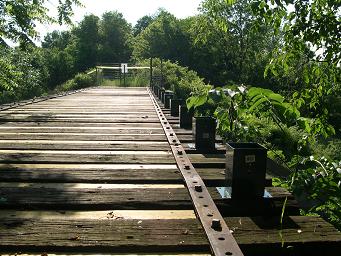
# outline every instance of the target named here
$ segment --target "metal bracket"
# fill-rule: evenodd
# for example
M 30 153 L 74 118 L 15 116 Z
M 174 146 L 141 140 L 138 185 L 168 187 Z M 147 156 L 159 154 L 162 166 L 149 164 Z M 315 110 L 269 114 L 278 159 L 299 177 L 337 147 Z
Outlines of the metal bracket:
M 243 254 L 221 215 L 209 193 L 203 181 L 191 163 L 185 151 L 171 126 L 149 88 L 148 89 L 149 94 L 170 146 L 178 167 L 183 177 L 193 203 L 196 214 L 201 223 L 209 241 L 212 253 L 216 256 L 225 256 L 227 255 L 242 256 Z

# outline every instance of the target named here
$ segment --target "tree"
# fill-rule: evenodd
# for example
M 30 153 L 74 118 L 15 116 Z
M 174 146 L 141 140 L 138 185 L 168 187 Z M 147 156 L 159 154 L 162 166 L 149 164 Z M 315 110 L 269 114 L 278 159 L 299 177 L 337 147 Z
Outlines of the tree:
M 131 55 L 131 51 L 132 30 L 131 25 L 124 19 L 122 14 L 115 11 L 116 12 L 108 12 L 104 13 L 101 20 L 100 19 L 99 28 L 100 43 L 99 48 L 99 61 L 104 62 L 110 63 L 117 62 L 126 62 L 130 59 Z
M 232 5 L 227 0 L 204 0 L 200 8 L 202 13 L 201 17 L 197 21 L 198 32 L 196 34 L 196 41 L 198 45 L 203 45 L 207 44 L 211 45 L 211 50 L 216 52 L 213 56 L 217 59 L 210 62 L 220 66 L 219 67 L 222 71 L 220 82 L 232 81 L 242 83 L 264 84 L 264 80 L 262 74 L 271 51 L 276 44 L 277 38 L 272 37 L 272 29 L 268 26 L 260 25 L 256 27 L 257 23 L 257 17 L 253 14 L 249 1 L 241 0 Z
M 48 0 L 0 0 L 0 44 L 7 45 L 5 41 L 7 39 L 20 43 L 23 47 L 28 44 L 32 44 L 32 39 L 37 38 L 38 34 L 35 27 L 36 22 L 42 23 L 59 22 L 60 24 L 64 22 L 69 23 L 71 22 L 70 17 L 73 14 L 72 9 L 72 5 L 81 5 L 79 0 L 59 0 L 58 13 L 58 19 L 53 18 L 48 15 L 48 10 L 44 5 Z
M 152 16 L 146 15 L 144 16 L 138 20 L 136 25 L 134 26 L 133 31 L 134 37 L 138 36 L 139 34 L 153 22 L 154 18 Z
M 78 72 L 94 67 L 96 65 L 97 59 L 99 39 L 99 18 L 94 15 L 85 16 L 78 26 L 74 31 L 77 51 L 76 52 L 76 68 Z
M 276 1 L 276 5 L 273 5 L 272 1 L 264 0 L 254 0 L 252 3 L 253 10 L 259 19 L 259 24 L 266 23 L 274 27 L 276 33 L 284 33 L 283 43 L 273 51 L 273 56 L 266 71 L 279 78 L 291 76 L 294 78 L 294 86 L 290 88 L 288 94 L 294 103 L 302 112 L 311 117 L 315 118 L 314 128 L 316 132 L 324 134 L 326 136 L 333 134 L 335 130 L 327 124 L 330 119 L 329 113 L 334 110 L 327 107 L 332 95 L 339 97 L 339 102 L 341 93 L 340 78 L 340 69 L 341 47 L 340 43 L 341 33 L 340 10 L 341 2 L 330 0 L 320 1 L 316 0 L 308 1 L 280 0 Z
M 14 49 L 0 47 L 0 102 L 3 103 L 29 98 L 39 95 L 46 90 L 46 82 L 48 78 L 48 71 L 45 65 L 45 59 L 39 48 L 31 48 L 30 51 L 23 51 L 18 48 Z
M 267 0 L 254 0 L 252 4 L 254 12 L 260 17 L 260 22 L 265 22 L 270 24 L 279 32 L 282 27 L 285 34 L 285 46 L 290 46 L 294 49 L 299 50 L 307 46 L 316 52 L 320 52 L 313 57 L 319 61 L 327 61 L 336 65 L 340 63 L 341 53 L 341 47 L 340 43 L 341 33 L 340 11 L 341 5 L 341 1 L 329 0 L 320 1 L 316 0 L 309 1 L 287 0 L 277 0 L 274 6 L 273 1 Z
M 72 35 L 70 31 L 56 31 L 56 30 L 52 32 L 47 34 L 44 38 L 43 42 L 42 43 L 42 48 L 57 48 L 61 50 L 63 50 L 66 48 L 70 41 Z
M 170 60 L 177 61 L 184 65 L 188 65 L 188 49 L 190 49 L 189 40 L 188 36 L 186 32 L 182 30 L 181 23 L 177 20 L 175 16 L 161 9 L 152 23 L 146 28 L 135 38 L 134 43 L 133 57 L 137 59 L 153 57 L 157 57 Z

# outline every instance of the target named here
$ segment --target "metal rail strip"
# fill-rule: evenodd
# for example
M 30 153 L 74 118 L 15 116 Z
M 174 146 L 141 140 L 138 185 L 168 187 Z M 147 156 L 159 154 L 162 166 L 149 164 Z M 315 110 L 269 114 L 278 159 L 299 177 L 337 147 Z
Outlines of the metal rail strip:
M 196 214 L 202 225 L 209 241 L 212 253 L 216 256 L 226 256 L 230 255 L 237 256 L 242 256 L 243 254 L 221 215 L 209 193 L 203 181 L 191 163 L 185 151 L 167 119 L 163 113 L 160 107 L 149 88 L 147 89 L 159 119 L 161 123 L 175 159 L 179 170 L 183 176 L 184 180 L 194 206 Z
M 105 66 L 98 66 L 95 68 L 102 69 L 117 70 L 121 70 L 121 67 L 117 67 Z M 140 66 L 130 67 L 128 65 L 127 70 L 140 69 L 150 69 L 150 67 L 143 66 L 139 67 Z

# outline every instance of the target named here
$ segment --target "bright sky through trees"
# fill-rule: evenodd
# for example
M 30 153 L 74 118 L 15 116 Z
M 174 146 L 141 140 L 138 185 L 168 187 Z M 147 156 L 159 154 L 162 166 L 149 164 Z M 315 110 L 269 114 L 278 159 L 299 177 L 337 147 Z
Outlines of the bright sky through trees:
M 197 14 L 197 10 L 201 1 L 202 0 L 80 0 L 85 7 L 75 7 L 74 11 L 75 15 L 72 19 L 75 22 L 79 22 L 87 14 L 94 14 L 100 17 L 104 12 L 117 10 L 118 12 L 122 13 L 125 19 L 134 26 L 137 20 L 145 15 L 153 15 L 159 8 L 163 8 L 173 14 L 178 18 L 183 18 Z M 65 30 L 67 26 L 60 26 L 56 24 L 51 25 L 38 25 L 38 31 L 40 31 L 42 40 L 46 32 L 51 32 L 54 30 Z M 51 9 L 51 16 L 56 16 L 57 12 L 56 8 L 58 5 L 58 0 L 50 0 L 46 7 Z

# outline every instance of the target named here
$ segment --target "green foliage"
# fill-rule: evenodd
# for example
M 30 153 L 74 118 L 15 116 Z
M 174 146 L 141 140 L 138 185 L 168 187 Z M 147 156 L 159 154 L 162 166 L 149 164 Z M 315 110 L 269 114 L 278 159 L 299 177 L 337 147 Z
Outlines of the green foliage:
M 18 100 L 25 99 L 40 95 L 46 90 L 45 83 L 48 75 L 46 70 L 43 65 L 44 60 L 39 50 L 33 50 L 32 53 L 22 51 L 18 49 L 8 49 L 0 47 L 1 54 L 0 59 L 0 102 L 5 103 Z
M 268 89 L 258 88 L 253 86 L 248 92 L 249 112 L 258 115 L 264 115 L 270 117 L 280 126 L 280 122 L 292 125 L 297 121 L 300 116 L 300 112 L 294 106 L 287 102 L 286 103 L 283 96 L 272 91 Z
M 307 213 L 318 213 L 328 219 L 339 228 L 341 227 L 340 216 L 340 175 L 337 171 L 337 166 L 332 166 L 331 161 L 320 155 L 329 155 L 332 159 L 336 159 L 340 156 L 333 152 L 335 145 L 325 143 L 324 140 L 340 131 L 339 123 L 334 121 L 335 129 L 329 122 L 334 120 L 338 113 L 335 109 L 340 93 L 340 47 L 339 40 L 341 35 L 340 24 L 340 1 L 291 1 L 281 0 L 277 1 L 275 6 L 271 0 L 253 0 L 252 4 L 253 12 L 259 19 L 258 24 L 267 24 L 273 26 L 275 33 L 283 35 L 283 42 L 272 51 L 272 58 L 265 71 L 265 75 L 272 76 L 276 81 L 280 88 L 288 97 L 293 105 L 304 117 L 297 118 L 297 123 L 305 132 L 297 144 L 298 151 L 285 156 L 290 163 L 296 170 L 296 176 L 290 186 L 296 195 L 306 203 L 309 202 Z M 321 156 L 317 157 L 306 158 L 302 149 L 310 144 L 310 153 Z M 305 153 L 309 153 L 308 149 Z
M 149 83 L 149 77 L 144 75 L 139 75 L 138 73 L 138 75 L 126 78 L 126 82 L 125 86 L 124 83 L 121 79 L 121 81 L 118 79 L 110 80 L 106 79 L 99 85 L 104 86 L 123 87 L 146 87 Z
M 112 63 L 127 62 L 130 58 L 132 49 L 130 43 L 132 40 L 132 29 L 130 24 L 124 19 L 122 14 L 117 12 L 107 12 L 103 14 L 102 18 L 99 22 L 99 35 L 98 56 L 98 60 L 103 63 Z
M 81 73 L 79 73 L 73 78 L 67 81 L 63 84 L 59 86 L 54 90 L 59 91 L 65 91 L 81 89 L 93 86 L 97 83 L 96 82 L 94 78 L 87 74 Z
M 25 1 L 23 0 L 0 0 L 0 45 L 5 44 L 5 39 L 9 39 L 20 43 L 24 47 L 29 44 L 32 44 L 32 40 L 37 38 L 38 34 L 35 23 L 49 23 L 58 21 L 60 24 L 64 22 L 71 23 L 70 18 L 73 14 L 72 9 L 72 5 L 81 5 L 78 0 L 59 0 L 58 13 L 58 18 L 56 19 L 48 15 L 48 9 L 43 5 L 48 1 L 44 0 Z
M 79 72 L 83 72 L 88 69 L 94 67 L 99 62 L 126 62 L 130 57 L 131 52 L 130 45 L 131 36 L 132 31 L 130 26 L 120 13 L 114 12 L 107 12 L 100 18 L 94 15 L 86 15 L 81 22 L 69 32 L 53 32 L 47 35 L 42 45 L 45 55 L 48 60 L 47 65 L 50 76 L 48 86 L 51 90 L 58 85 L 63 83 Z
M 326 218 L 339 229 L 341 229 L 341 161 L 332 161 L 328 160 L 324 157 L 316 158 L 313 155 L 308 158 L 304 158 L 299 169 L 295 180 L 292 187 L 294 193 L 299 196 L 302 201 L 303 199 L 307 209 L 307 213 L 318 213 Z
M 265 22 L 271 24 L 279 34 L 281 28 L 283 27 L 286 50 L 300 50 L 309 45 L 316 49 L 322 50 L 322 52 L 316 59 L 323 60 L 335 64 L 339 63 L 341 54 L 339 40 L 341 36 L 340 21 L 340 2 L 332 0 L 318 1 L 297 1 L 277 0 L 275 7 L 272 0 L 254 0 L 252 4 L 253 11 L 259 16 L 261 24 Z M 292 4 L 291 8 L 287 7 Z
M 273 53 L 273 57 L 264 73 L 267 74 L 271 71 L 272 75 L 287 84 L 285 88 L 294 105 L 306 116 L 316 119 L 312 125 L 312 129 L 326 137 L 335 133 L 333 127 L 328 125 L 329 113 L 326 102 L 331 94 L 340 95 L 340 46 L 339 42 L 340 34 L 340 13 L 338 10 L 341 4 L 334 1 L 295 1 L 295 4 L 289 8 L 287 7 L 294 1 L 276 1 L 276 8 L 272 5 L 271 1 L 263 0 L 255 0 L 252 4 L 253 10 L 259 19 L 259 24 L 268 24 L 274 27 L 276 32 L 283 34 L 283 44 L 277 46 Z
M 134 40 L 133 59 L 138 60 L 154 57 L 170 60 L 174 62 L 177 61 L 182 64 L 188 64 L 188 50 L 190 46 L 187 34 L 182 28 L 179 20 L 177 20 L 175 16 L 161 9 L 153 20 Z
M 279 38 L 273 36 L 272 27 L 264 25 L 258 26 L 257 18 L 252 12 L 250 1 L 243 0 L 235 1 L 218 0 L 218 1 L 206 0 L 202 2 L 201 8 L 202 16 L 197 20 L 196 25 L 192 29 L 195 34 L 195 42 L 198 47 L 206 49 L 211 52 L 211 57 L 208 57 L 210 65 L 216 65 L 219 71 L 215 70 L 215 75 L 220 77 L 218 81 L 221 85 L 228 81 L 231 83 L 245 83 L 264 86 L 267 84 L 271 85 L 269 80 L 264 84 L 265 80 L 262 74 L 269 59 L 272 49 L 278 44 Z
M 187 101 L 187 106 L 189 109 L 194 108 L 198 115 L 210 115 L 215 117 L 218 123 L 217 128 L 220 135 L 227 141 L 247 141 L 255 137 L 257 132 L 253 126 L 249 125 L 252 117 L 247 111 L 246 99 L 247 91 L 246 87 L 242 86 L 231 86 L 228 88 L 218 88 L 210 90 L 208 89 L 200 92 L 191 96 Z
M 144 16 L 138 20 L 136 24 L 133 29 L 134 32 L 133 33 L 135 37 L 137 36 L 146 28 L 153 22 L 154 18 L 151 16 L 146 15 Z
M 95 67 L 98 58 L 98 54 L 97 49 L 99 42 L 99 20 L 100 20 L 97 16 L 93 15 L 85 16 L 78 26 L 74 29 L 73 33 L 75 37 L 75 46 L 77 50 L 75 52 L 75 68 L 78 72 L 82 72 L 90 68 Z
M 181 99 L 187 99 L 190 95 L 192 93 L 198 92 L 206 88 L 205 82 L 204 84 L 202 77 L 201 79 L 196 72 L 188 69 L 187 67 L 183 67 L 176 63 L 172 63 L 171 61 L 163 61 L 161 70 L 161 59 L 153 59 L 153 75 L 161 75 L 162 73 L 163 78 L 164 88 L 168 90 L 172 90 L 176 98 Z M 143 65 L 147 65 L 150 63 L 144 60 Z
M 42 43 L 42 48 L 48 48 L 53 49 L 51 48 L 56 48 L 60 50 L 64 50 L 66 48 L 70 41 L 72 35 L 70 31 L 64 31 L 60 32 L 58 31 L 54 31 L 50 33 L 49 33 L 44 37 L 44 41 Z
M 341 214 L 341 162 L 336 161 L 332 162 L 323 157 L 318 160 L 309 155 L 316 152 L 315 146 L 318 138 L 325 135 L 323 130 L 319 130 L 315 127 L 317 120 L 312 118 L 302 117 L 298 109 L 293 105 L 285 101 L 283 96 L 268 89 L 253 87 L 249 89 L 234 86 L 225 89 L 219 88 L 212 90 L 207 89 L 191 96 L 186 102 L 189 109 L 193 108 L 201 114 L 215 116 L 218 124 L 218 132 L 227 141 L 257 141 L 268 147 L 270 157 L 278 160 L 294 171 L 290 180 L 286 182 L 278 179 L 273 183 L 291 189 L 296 196 L 303 202 L 307 213 L 317 213 L 326 218 L 337 227 L 341 228 L 340 218 Z M 333 158 L 337 160 L 339 150 L 335 149 L 338 153 L 334 153 Z

